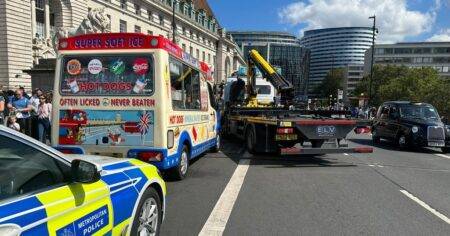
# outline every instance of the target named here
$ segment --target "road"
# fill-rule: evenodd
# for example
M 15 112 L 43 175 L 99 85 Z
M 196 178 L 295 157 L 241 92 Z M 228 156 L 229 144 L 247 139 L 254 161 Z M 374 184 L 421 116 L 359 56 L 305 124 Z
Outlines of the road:
M 450 235 L 450 155 L 442 155 L 437 150 L 423 149 L 411 151 L 398 150 L 388 143 L 377 145 L 372 154 L 337 154 L 318 156 L 302 156 L 283 158 L 272 155 L 253 156 L 245 152 L 240 143 L 224 142 L 222 152 L 208 154 L 191 163 L 188 178 L 180 182 L 168 182 L 167 215 L 161 231 L 162 235 L 221 235 L 382 235 Z M 369 135 L 352 135 L 350 145 L 372 145 Z

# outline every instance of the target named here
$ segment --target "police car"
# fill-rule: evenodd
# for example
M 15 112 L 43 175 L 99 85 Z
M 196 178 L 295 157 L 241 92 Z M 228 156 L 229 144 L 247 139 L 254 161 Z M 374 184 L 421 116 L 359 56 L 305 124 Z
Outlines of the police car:
M 17 132 L 0 125 L 0 235 L 63 235 L 67 236 L 78 235 L 158 235 L 164 215 L 166 190 L 165 184 L 156 168 L 139 160 L 123 159 L 117 159 L 109 157 L 81 155 L 66 155 Z

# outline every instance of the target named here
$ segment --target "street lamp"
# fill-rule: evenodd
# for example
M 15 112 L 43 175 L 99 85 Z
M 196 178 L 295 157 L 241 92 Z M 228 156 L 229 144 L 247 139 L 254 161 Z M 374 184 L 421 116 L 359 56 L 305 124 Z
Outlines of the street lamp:
M 175 19 L 176 21 L 176 17 L 175 13 L 176 15 L 175 9 L 176 11 L 175 7 L 176 9 L 177 0 L 172 0 L 172 32 L 173 30 L 172 35 L 172 42 L 175 43 L 176 43 L 176 24 Z
M 368 103 L 370 106 L 372 99 L 372 89 L 373 73 L 374 55 L 375 45 L 375 41 L 376 20 L 376 16 L 374 15 L 372 16 L 370 16 L 369 19 L 373 19 L 372 34 L 371 58 L 370 71 L 369 87 L 368 96 Z

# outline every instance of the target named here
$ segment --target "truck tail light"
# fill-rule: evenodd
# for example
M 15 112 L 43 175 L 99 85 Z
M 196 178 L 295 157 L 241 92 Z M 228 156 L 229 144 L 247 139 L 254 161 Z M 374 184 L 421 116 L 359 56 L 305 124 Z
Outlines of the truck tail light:
M 277 128 L 277 134 L 292 134 L 294 133 L 294 129 L 292 128 Z
M 137 158 L 142 161 L 146 162 L 157 161 L 161 161 L 163 158 L 163 156 L 161 152 L 149 151 L 142 151 L 137 154 Z

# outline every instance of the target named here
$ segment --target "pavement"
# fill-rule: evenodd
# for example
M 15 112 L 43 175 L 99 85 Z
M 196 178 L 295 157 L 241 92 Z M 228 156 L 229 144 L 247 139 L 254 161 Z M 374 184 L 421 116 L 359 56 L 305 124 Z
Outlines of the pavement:
M 333 154 L 317 156 L 308 156 L 282 157 L 274 155 L 254 155 L 247 154 L 239 141 L 224 141 L 222 151 L 218 153 L 209 153 L 193 161 L 190 167 L 188 177 L 180 182 L 167 182 L 168 195 L 167 200 L 166 217 L 160 235 L 365 235 L 450 235 L 450 154 L 443 155 L 436 149 L 400 150 L 385 142 L 374 147 L 374 154 Z M 370 134 L 359 135 L 351 134 L 349 146 L 372 145 Z

